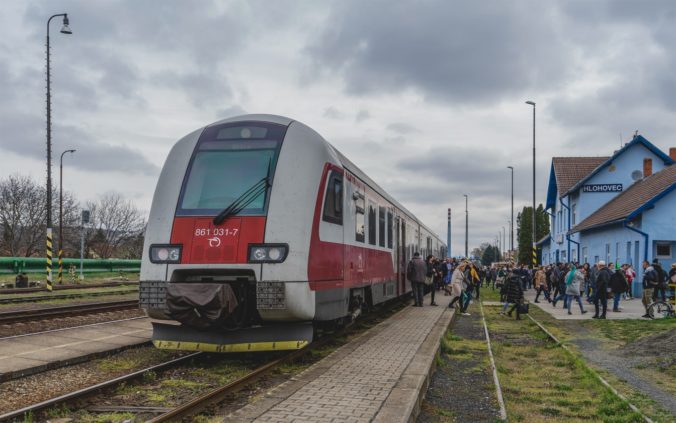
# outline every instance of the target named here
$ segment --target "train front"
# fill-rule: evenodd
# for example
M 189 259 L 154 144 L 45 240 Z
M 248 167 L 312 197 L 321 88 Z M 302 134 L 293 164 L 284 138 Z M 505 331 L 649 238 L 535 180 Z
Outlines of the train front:
M 153 342 L 158 348 L 223 352 L 301 349 L 311 341 L 314 301 L 307 287 L 297 286 L 288 288 L 274 269 L 282 264 L 303 270 L 303 241 L 296 242 L 294 256 L 289 258 L 289 243 L 283 234 L 272 234 L 272 226 L 281 226 L 267 218 L 273 203 L 279 209 L 284 207 L 285 199 L 274 193 L 282 168 L 293 168 L 294 151 L 281 153 L 288 131 L 304 131 L 304 126 L 291 127 L 292 120 L 266 115 L 264 119 L 251 117 L 222 121 L 189 134 L 174 146 L 162 170 L 153 200 L 145 239 L 140 288 L 140 304 L 153 319 Z M 276 280 L 263 282 L 264 265 Z

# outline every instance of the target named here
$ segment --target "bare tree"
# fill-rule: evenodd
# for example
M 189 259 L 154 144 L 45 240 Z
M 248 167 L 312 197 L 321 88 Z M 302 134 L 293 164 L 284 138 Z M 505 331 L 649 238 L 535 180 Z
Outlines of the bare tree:
M 28 257 L 38 252 L 44 245 L 46 214 L 45 201 L 45 188 L 40 186 L 28 177 L 17 175 L 12 175 L 5 179 L 0 181 L 0 224 L 2 228 L 2 238 L 0 238 L 0 249 L 4 255 Z
M 95 202 L 88 202 L 88 207 L 91 211 L 92 221 L 92 227 L 87 232 L 87 247 L 101 258 L 109 258 L 118 253 L 119 249 L 126 243 L 141 235 L 145 224 L 142 214 L 131 201 L 124 200 L 120 194 L 111 192 L 103 195 Z

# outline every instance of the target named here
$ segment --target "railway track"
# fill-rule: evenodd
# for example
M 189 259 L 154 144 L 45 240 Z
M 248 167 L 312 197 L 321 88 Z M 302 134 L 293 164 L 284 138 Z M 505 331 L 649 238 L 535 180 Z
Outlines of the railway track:
M 97 288 L 101 288 L 131 285 L 139 285 L 139 281 L 119 281 L 115 282 L 107 282 L 92 284 L 79 284 L 57 285 L 52 286 L 54 291 L 64 291 L 78 289 L 84 289 L 82 290 Z M 41 287 L 32 287 L 30 288 L 10 288 L 0 289 L 0 295 L 22 294 L 26 293 L 49 292 L 47 288 Z
M 33 321 L 59 317 L 75 316 L 84 314 L 101 313 L 121 310 L 138 308 L 138 300 L 129 300 L 127 301 L 101 302 L 97 303 L 70 305 L 71 306 L 53 307 L 36 310 L 24 310 L 5 312 L 0 312 L 0 324 L 9 324 L 19 322 Z
M 122 295 L 126 294 L 137 293 L 139 289 L 127 289 L 125 290 L 118 290 L 98 292 L 61 294 L 51 295 L 32 296 L 9 298 L 0 298 L 0 304 L 15 304 L 31 302 L 48 301 L 60 299 L 68 299 L 79 298 L 94 297 L 112 295 Z
M 503 397 L 503 393 L 499 379 L 491 344 L 490 337 L 490 331 L 487 324 L 482 304 L 480 302 L 481 317 L 485 332 L 486 339 L 494 381 L 502 420 L 507 421 L 507 414 Z M 581 360 L 582 364 L 587 371 L 594 376 L 595 379 L 616 397 L 627 404 L 631 410 L 639 414 L 646 423 L 655 423 L 624 396 L 620 393 L 595 370 L 583 360 Z M 579 358 L 577 354 L 569 348 L 547 329 L 541 322 L 534 318 L 529 314 L 525 315 L 531 320 L 550 341 L 554 342 L 556 346 L 562 349 L 570 358 L 574 360 Z
M 195 415 L 214 404 L 227 400 L 229 396 L 254 382 L 282 365 L 296 361 L 333 341 L 338 337 L 345 335 L 352 329 L 352 325 L 348 325 L 335 333 L 325 336 L 302 349 L 290 352 L 281 357 L 269 361 L 227 384 L 202 394 L 175 408 L 122 406 L 109 408 L 132 413 L 151 413 L 158 415 L 148 422 L 180 421 Z M 18 419 L 28 415 L 35 416 L 39 411 L 72 403 L 93 395 L 102 390 L 116 387 L 123 383 L 143 378 L 147 374 L 170 369 L 186 362 L 191 359 L 206 355 L 198 352 L 135 372 L 33 405 L 1 415 L 0 422 Z M 379 314 L 375 313 L 371 318 L 362 322 L 366 323 L 378 318 Z M 99 407 L 93 407 L 95 412 Z

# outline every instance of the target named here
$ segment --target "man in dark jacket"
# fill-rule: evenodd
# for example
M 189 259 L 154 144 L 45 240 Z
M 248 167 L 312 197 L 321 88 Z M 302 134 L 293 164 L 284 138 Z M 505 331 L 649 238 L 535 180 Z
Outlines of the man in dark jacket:
M 511 308 L 507 313 L 510 318 L 512 313 L 516 309 L 516 319 L 520 321 L 520 314 L 518 305 L 523 302 L 524 293 L 522 283 L 520 277 L 512 272 L 506 278 L 505 286 L 504 287 L 506 300 L 501 314 L 504 314 L 509 304 L 513 304 Z
M 597 265 L 599 269 L 596 279 L 596 293 L 594 297 L 595 315 L 591 318 L 600 319 L 606 319 L 607 305 L 607 294 L 610 281 L 611 273 L 604 260 L 600 260 Z M 599 305 L 602 305 L 602 314 L 599 316 Z
M 615 272 L 611 275 L 609 283 L 610 288 L 613 294 L 613 312 L 620 312 L 619 305 L 622 294 L 626 292 L 628 288 L 627 280 L 626 279 L 624 270 L 617 265 Z
M 658 260 L 659 259 L 653 259 L 652 265 L 656 274 L 657 278 L 657 285 L 654 290 L 652 298 L 656 302 L 661 293 L 661 296 L 662 301 L 666 301 L 666 297 L 667 279 L 667 275 Z
M 420 256 L 420 253 L 416 252 L 407 267 L 407 277 L 411 283 L 414 297 L 414 306 L 421 307 L 423 306 L 423 294 L 425 278 L 427 272 L 427 268 L 426 264 Z
M 658 276 L 653 266 L 652 267 L 647 260 L 643 260 L 642 266 L 644 270 L 643 279 L 643 295 L 642 302 L 646 311 L 646 312 L 642 317 L 646 318 L 650 318 L 648 312 L 648 308 L 652 301 L 654 291 L 658 284 Z

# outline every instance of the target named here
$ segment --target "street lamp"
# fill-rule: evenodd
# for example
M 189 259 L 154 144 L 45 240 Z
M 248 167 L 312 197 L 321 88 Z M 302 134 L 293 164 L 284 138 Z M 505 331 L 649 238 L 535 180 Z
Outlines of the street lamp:
M 466 210 L 465 208 L 466 215 L 465 236 L 465 259 L 469 258 L 468 251 L 468 196 L 467 194 L 463 194 L 466 200 Z
M 502 252 L 504 258 L 505 253 L 506 243 L 505 226 L 502 226 L 502 235 L 503 247 Z
M 514 214 L 514 166 L 507 166 L 507 168 L 511 170 L 511 207 L 510 230 L 510 251 L 514 251 L 514 234 L 513 230 Z
M 511 221 L 509 220 L 507 220 L 509 230 L 511 235 L 512 229 L 511 225 Z M 511 256 L 511 247 L 509 250 L 509 254 L 507 256 L 508 260 Z M 510 237 L 510 243 L 511 241 L 511 236 Z
M 47 223 L 46 227 L 47 237 L 46 241 L 47 263 L 47 289 L 52 292 L 52 212 L 51 208 L 52 200 L 51 161 L 51 84 L 50 61 L 50 45 L 49 28 L 52 19 L 56 17 L 63 17 L 61 33 L 66 34 L 73 34 L 69 27 L 69 22 L 67 14 L 62 14 L 56 14 L 50 17 L 47 22 L 46 53 L 47 90 L 46 97 L 47 131 Z
M 526 101 L 526 104 L 533 105 L 533 170 L 532 185 L 533 189 L 532 198 L 532 258 L 533 269 L 536 265 L 537 256 L 536 251 L 536 215 L 535 217 L 536 209 L 536 143 L 535 145 L 536 137 L 535 127 L 536 107 L 536 103 L 532 101 Z
M 77 151 L 74 149 L 69 149 L 61 153 L 60 160 L 60 168 L 59 211 L 59 239 L 58 262 L 59 266 L 58 277 L 58 283 L 61 284 L 63 283 L 63 267 L 62 263 L 63 249 L 63 156 L 67 153 L 73 153 Z

